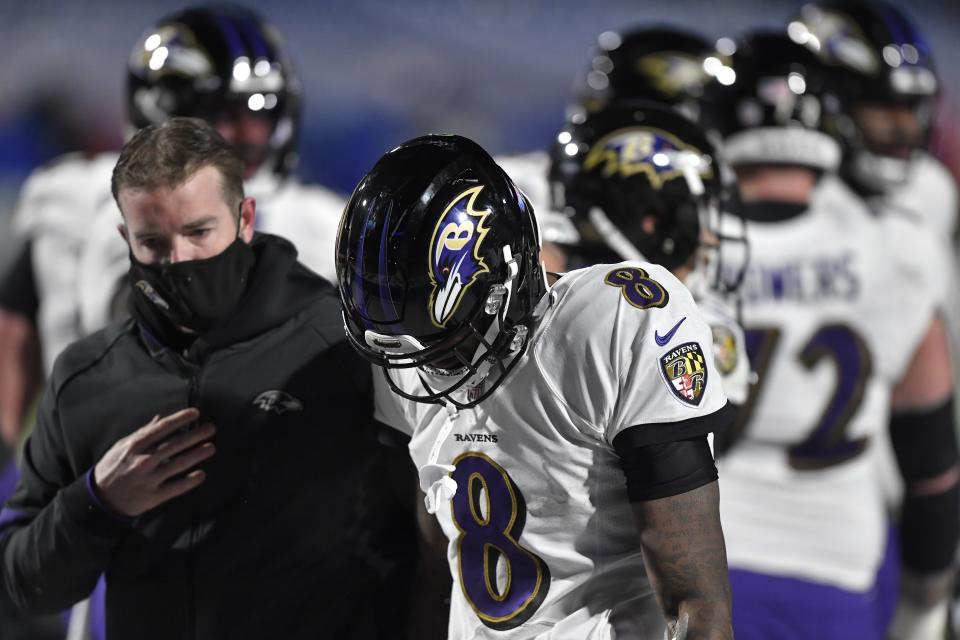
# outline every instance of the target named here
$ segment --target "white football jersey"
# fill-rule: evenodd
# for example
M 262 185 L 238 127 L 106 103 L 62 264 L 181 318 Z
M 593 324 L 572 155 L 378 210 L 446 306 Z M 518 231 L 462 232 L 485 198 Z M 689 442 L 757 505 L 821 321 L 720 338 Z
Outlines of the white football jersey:
M 926 222 L 935 235 L 948 241 L 952 238 L 957 228 L 958 200 L 957 187 L 953 177 L 940 162 L 928 154 L 922 152 L 911 164 L 906 183 L 892 192 L 889 198 L 893 206 L 915 214 Z
M 906 245 L 898 240 L 893 245 L 910 260 L 913 253 L 921 253 L 927 257 L 926 263 L 929 274 L 925 279 L 931 285 L 931 294 L 938 300 L 938 308 L 946 324 L 953 350 L 954 372 L 960 370 L 960 265 L 954 239 L 957 221 L 958 201 L 956 185 L 952 176 L 938 160 L 924 153 L 913 161 L 905 183 L 888 195 L 872 198 L 869 204 L 877 215 L 898 217 L 927 228 L 934 241 L 921 247 Z M 873 451 L 876 457 L 878 476 L 892 511 L 898 509 L 902 498 L 903 486 L 888 433 L 885 429 Z M 960 393 L 960 377 L 956 378 L 956 393 Z M 960 404 L 957 417 L 960 421 Z
M 335 282 L 335 239 L 345 199 L 322 187 L 303 184 L 294 179 L 280 180 L 272 176 L 257 176 L 245 185 L 246 192 L 257 199 L 256 230 L 286 237 L 298 248 L 298 260 L 331 282 Z M 117 295 L 126 285 L 125 277 L 129 268 L 128 247 L 116 230 L 122 220 L 119 210 L 111 199 L 98 213 L 89 226 L 79 264 L 79 322 L 75 339 L 106 326 L 114 316 Z
M 769 574 L 791 576 L 855 591 L 869 589 L 881 560 L 886 530 L 884 504 L 869 450 L 888 423 L 891 388 L 902 376 L 931 320 L 936 303 L 924 281 L 928 274 L 923 259 L 894 249 L 894 241 L 919 252 L 929 240 L 921 229 L 900 219 L 875 216 L 835 178 L 827 176 L 816 193 L 811 207 L 799 215 L 775 222 L 751 221 L 747 229 L 752 254 L 744 283 L 742 316 L 752 365 L 758 377 L 736 428 L 742 429 L 739 440 L 718 465 L 722 486 L 721 512 L 730 566 Z
M 957 185 L 952 175 L 939 161 L 927 154 L 921 154 L 912 164 L 906 184 L 891 195 L 892 211 L 915 216 L 923 220 L 938 239 L 942 240 L 947 277 L 945 299 L 941 310 L 952 340 L 955 372 L 960 371 L 960 253 L 955 242 L 957 226 L 958 204 Z M 956 376 L 956 393 L 960 398 L 960 376 Z M 957 403 L 957 419 L 960 424 L 960 403 Z
M 77 267 L 82 253 L 88 227 L 94 212 L 112 202 L 110 180 L 118 154 L 105 153 L 92 157 L 71 153 L 33 172 L 22 188 L 13 221 L 15 232 L 32 242 L 31 256 L 39 304 L 37 320 L 45 369 L 48 374 L 59 352 L 77 338 L 79 300 Z
M 303 183 L 293 178 L 278 180 L 272 175 L 266 179 L 246 184 L 248 194 L 257 198 L 257 230 L 286 238 L 294 244 L 298 252 L 298 260 L 306 266 L 332 283 L 336 283 L 335 254 L 337 232 L 346 201 L 343 197 L 321 186 Z
M 938 248 L 938 254 L 925 256 L 933 285 L 932 294 L 938 296 L 939 305 L 955 342 L 955 352 L 960 339 L 960 277 L 958 273 L 957 248 L 954 243 L 954 237 L 957 227 L 958 201 L 957 186 L 952 176 L 942 164 L 928 154 L 921 154 L 912 164 L 905 184 L 886 197 L 871 200 L 870 204 L 879 215 L 900 217 L 926 228 L 928 233 L 936 242 L 922 248 L 923 253 L 931 254 Z M 896 242 L 897 248 L 908 252 L 912 251 L 912 247 L 903 248 L 900 242 Z
M 540 303 L 528 348 L 500 387 L 476 407 L 450 415 L 444 406 L 412 402 L 392 393 L 379 370 L 375 370 L 377 419 L 410 435 L 409 451 L 423 478 L 429 464 L 445 465 L 457 489 L 450 500 L 442 502 L 436 516 L 449 539 L 448 558 L 453 578 L 449 638 L 566 639 L 663 638 L 663 618 L 645 575 L 638 534 L 618 458 L 611 444 L 618 433 L 633 426 L 648 430 L 651 443 L 686 438 L 709 431 L 709 420 L 687 421 L 708 416 L 725 405 L 726 399 L 715 375 L 710 331 L 685 287 L 660 266 L 627 262 L 616 265 L 598 265 L 569 273 L 558 281 Z M 416 369 L 390 370 L 391 379 L 407 393 L 425 393 Z M 662 306 L 650 306 L 651 299 L 666 301 Z
M 554 211 L 551 205 L 550 188 L 548 177 L 550 158 L 546 152 L 536 151 L 519 154 L 498 156 L 493 159 L 529 199 L 539 223 L 543 241 L 564 244 L 575 244 L 579 239 L 579 234 L 570 219 L 562 213 Z

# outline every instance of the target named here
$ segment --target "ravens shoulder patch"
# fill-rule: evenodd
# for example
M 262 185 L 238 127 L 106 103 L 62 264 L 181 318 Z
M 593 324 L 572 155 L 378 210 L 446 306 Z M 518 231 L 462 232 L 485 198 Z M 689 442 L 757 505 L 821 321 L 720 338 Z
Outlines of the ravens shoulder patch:
M 661 372 L 671 392 L 684 403 L 693 406 L 699 406 L 706 388 L 708 372 L 703 351 L 700 345 L 695 342 L 689 342 L 678 346 L 661 356 L 659 360 Z

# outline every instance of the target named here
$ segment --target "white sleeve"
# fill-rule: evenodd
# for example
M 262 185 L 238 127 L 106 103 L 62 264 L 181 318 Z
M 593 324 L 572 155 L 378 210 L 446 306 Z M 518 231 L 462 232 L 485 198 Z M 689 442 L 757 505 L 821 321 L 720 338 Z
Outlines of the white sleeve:
M 891 199 L 894 205 L 914 214 L 926 223 L 937 237 L 946 241 L 953 237 L 957 227 L 958 198 L 956 182 L 948 169 L 935 158 L 927 154 L 922 154 L 913 163 L 908 181 L 893 193 Z
M 377 365 L 371 365 L 374 390 L 374 418 L 379 422 L 397 430 L 411 437 L 414 429 L 404 409 L 404 400 L 391 389 L 385 377 L 385 370 Z
M 116 319 L 113 314 L 122 311 L 122 307 L 115 309 L 117 301 L 122 299 L 128 286 L 126 276 L 130 267 L 128 246 L 116 228 L 124 221 L 116 204 L 111 199 L 90 222 L 81 250 L 77 267 L 76 284 L 80 326 L 82 333 L 89 334 L 103 328 Z
M 727 401 L 715 367 L 711 332 L 685 287 L 667 270 L 657 265 L 630 262 L 617 265 L 598 265 L 579 272 L 563 293 L 543 344 L 541 365 L 566 405 L 590 427 L 595 436 L 610 444 L 618 434 L 629 427 L 644 427 L 642 439 L 650 444 L 686 438 L 713 431 L 717 421 L 707 418 L 725 406 Z M 628 283 L 632 278 L 643 290 L 665 293 L 665 304 L 643 308 L 644 302 Z
M 913 221 L 894 215 L 882 215 L 881 221 L 889 259 L 890 282 L 886 286 L 898 308 L 897 314 L 877 313 L 875 322 L 879 325 L 880 334 L 886 336 L 884 348 L 878 355 L 880 370 L 895 381 L 900 379 L 924 336 L 936 312 L 948 305 L 951 262 L 943 244 L 937 240 L 931 230 Z M 877 307 L 890 304 L 889 300 L 876 300 Z
M 744 331 L 734 318 L 733 311 L 725 301 L 718 297 L 711 295 L 697 303 L 705 320 L 711 328 L 714 353 L 714 363 L 721 379 L 724 392 L 731 403 L 741 405 L 746 401 L 749 391 L 750 365 L 746 350 Z
M 546 242 L 573 244 L 579 241 L 579 235 L 569 217 L 552 209 L 548 176 L 550 161 L 549 156 L 546 152 L 536 151 L 516 155 L 498 156 L 494 158 L 497 164 L 504 170 L 527 197 L 533 207 L 540 229 L 542 239 Z
M 44 369 L 49 374 L 56 358 L 67 345 L 84 336 L 80 323 L 78 280 L 78 268 L 87 230 L 96 213 L 111 200 L 110 179 L 116 155 L 102 154 L 90 159 L 72 153 L 33 172 L 22 189 L 12 223 L 17 233 L 32 240 L 31 256 L 39 305 L 37 321 L 43 350 Z
M 67 154 L 32 172 L 21 188 L 11 224 L 17 233 L 33 235 L 44 233 L 58 233 L 78 238 L 82 236 L 91 216 L 112 198 L 110 190 L 110 181 L 112 170 L 117 158 L 116 154 L 104 153 L 89 159 L 78 154 Z
M 336 281 L 335 264 L 335 241 L 345 202 L 340 196 L 321 187 L 289 182 L 276 193 L 262 197 L 261 218 L 257 224 L 263 231 L 284 237 L 294 244 L 298 252 L 298 260 L 306 266 L 332 283 Z

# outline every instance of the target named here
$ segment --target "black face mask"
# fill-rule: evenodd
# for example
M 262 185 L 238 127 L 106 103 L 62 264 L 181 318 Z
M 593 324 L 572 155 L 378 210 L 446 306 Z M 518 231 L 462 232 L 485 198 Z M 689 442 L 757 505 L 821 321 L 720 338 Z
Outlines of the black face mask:
M 129 280 L 132 287 L 132 300 L 135 314 L 149 325 L 156 325 L 157 316 L 164 319 L 181 332 L 185 329 L 194 334 L 203 335 L 224 322 L 231 316 L 247 287 L 250 271 L 255 261 L 253 250 L 239 236 L 226 250 L 211 258 L 160 265 L 146 265 L 136 260 L 131 253 L 130 260 Z M 162 331 L 168 327 L 150 326 L 154 330 Z

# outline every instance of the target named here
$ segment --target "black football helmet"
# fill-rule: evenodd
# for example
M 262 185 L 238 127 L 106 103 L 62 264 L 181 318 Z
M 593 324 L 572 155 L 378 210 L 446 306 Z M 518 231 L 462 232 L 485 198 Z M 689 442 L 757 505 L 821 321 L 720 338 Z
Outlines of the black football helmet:
M 754 32 L 740 39 L 730 61 L 734 74 L 730 83 L 712 83 L 706 87 L 702 124 L 723 139 L 723 156 L 732 165 L 786 165 L 807 167 L 820 172 L 835 170 L 840 164 L 840 148 L 835 139 L 823 131 L 825 104 L 829 99 L 826 89 L 824 65 L 813 54 L 781 32 Z
M 628 260 L 644 260 L 658 263 L 672 270 L 682 266 L 697 267 L 698 248 L 713 249 L 713 258 L 700 254 L 709 261 L 710 285 L 720 292 L 731 292 L 738 287 L 746 264 L 746 247 L 741 220 L 739 235 L 723 233 L 720 214 L 730 211 L 729 201 L 735 188 L 730 170 L 723 166 L 713 146 L 699 126 L 672 109 L 651 102 L 618 102 L 587 116 L 581 124 L 569 123 L 556 137 L 550 173 L 556 207 L 572 217 L 581 235 L 580 259 L 587 264 Z M 722 249 L 729 241 L 738 243 L 739 267 L 722 266 Z
M 387 379 L 397 394 L 414 400 L 464 408 L 479 403 L 497 388 L 526 346 L 534 308 L 546 290 L 546 279 L 539 257 L 540 239 L 534 212 L 524 195 L 481 147 L 467 138 L 453 135 L 430 135 L 412 139 L 384 155 L 356 188 L 345 209 L 338 233 L 336 267 L 347 335 L 353 346 L 368 360 L 386 369 L 417 367 L 426 393 L 413 395 L 400 389 L 385 370 Z
M 846 177 L 867 191 L 881 192 L 906 180 L 912 157 L 928 143 L 935 103 L 940 87 L 930 46 L 922 34 L 901 11 L 891 4 L 879 1 L 844 0 L 816 2 L 803 6 L 799 16 L 787 26 L 789 36 L 815 53 L 827 66 L 831 90 L 837 96 L 826 113 L 829 131 L 841 141 L 844 153 L 842 169 Z M 880 139 L 867 125 L 878 120 L 886 134 Z M 906 121 L 893 116 L 887 109 L 907 112 Z M 878 108 L 882 109 L 870 118 L 865 111 Z
M 267 118 L 272 129 L 266 148 L 240 148 L 246 163 L 284 174 L 296 164 L 296 145 L 301 107 L 301 85 L 283 45 L 279 32 L 251 10 L 231 5 L 187 8 L 162 19 L 144 33 L 132 51 L 128 61 L 127 104 L 130 124 L 136 128 L 162 123 L 174 116 L 196 117 L 212 122 L 221 117 L 230 118 L 247 115 Z
M 589 69 L 577 79 L 575 90 L 575 103 L 567 116 L 575 120 L 586 114 L 600 110 L 615 101 L 626 100 L 645 100 L 671 106 L 695 121 L 699 116 L 699 103 L 704 85 L 724 69 L 723 55 L 718 52 L 715 46 L 699 35 L 683 29 L 667 26 L 631 28 L 620 32 L 606 31 L 598 37 L 597 45 L 591 50 Z

